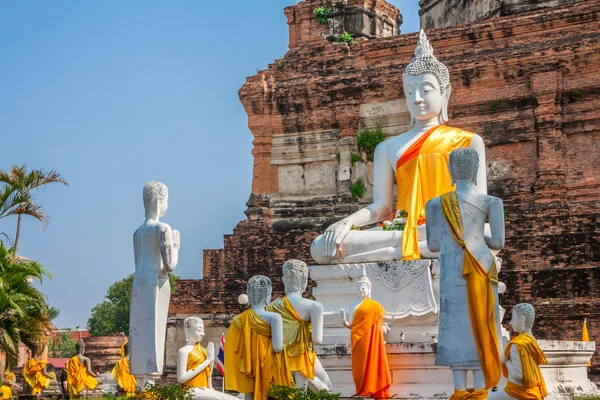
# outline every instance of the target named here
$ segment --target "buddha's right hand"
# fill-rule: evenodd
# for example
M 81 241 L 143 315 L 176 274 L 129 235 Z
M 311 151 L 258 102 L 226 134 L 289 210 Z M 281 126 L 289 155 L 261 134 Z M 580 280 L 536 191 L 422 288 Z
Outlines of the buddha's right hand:
M 207 360 L 208 360 L 212 363 L 214 360 L 215 356 L 215 352 L 214 343 L 210 342 L 209 342 L 206 348 L 207 354 Z
M 342 242 L 344 238 L 348 235 L 352 227 L 352 223 L 347 220 L 342 220 L 333 224 L 327 228 L 323 234 L 324 244 L 322 254 L 325 257 L 331 257 L 335 256 L 337 248 Z

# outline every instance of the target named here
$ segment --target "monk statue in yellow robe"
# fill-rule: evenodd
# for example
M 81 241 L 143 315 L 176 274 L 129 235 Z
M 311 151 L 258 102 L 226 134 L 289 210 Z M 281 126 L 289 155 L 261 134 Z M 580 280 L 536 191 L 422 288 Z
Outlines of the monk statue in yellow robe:
M 69 395 L 71 399 L 77 398 L 84 389 L 93 390 L 102 382 L 92 370 L 90 359 L 84 356 L 85 350 L 85 343 L 80 338 L 76 343 L 76 355 L 71 358 L 67 363 L 65 368 L 67 372 L 67 378 Z
M 128 341 L 122 345 L 120 350 L 121 358 L 115 366 L 111 372 L 119 388 L 124 392 L 125 392 L 127 397 L 131 397 L 135 395 L 137 383 L 135 376 L 130 373 L 129 354 L 129 350 Z
M 16 392 L 21 390 L 20 386 L 16 384 L 16 377 L 14 373 L 5 370 L 3 361 L 0 361 L 0 399 L 12 399 L 14 394 L 18 393 L 13 393 L 13 389 Z
M 200 343 L 205 334 L 203 319 L 193 316 L 185 319 L 184 324 L 186 343 L 183 347 L 179 349 L 177 357 L 177 381 L 184 386 L 189 388 L 189 392 L 192 400 L 233 400 L 237 398 L 215 390 L 212 388 L 212 368 L 214 364 L 215 355 L 214 344 L 210 341 L 205 349 Z
M 521 303 L 513 307 L 512 316 L 510 323 L 514 332 L 519 333 L 508 344 L 505 350 L 505 363 L 503 369 L 503 374 L 508 380 L 504 392 L 500 391 L 493 393 L 490 398 L 496 400 L 512 399 L 527 400 L 541 400 L 548 395 L 545 383 L 539 365 L 548 364 L 545 355 L 538 345 L 532 334 L 532 329 L 535 318 L 535 311 L 533 306 L 527 303 Z
M 453 372 L 455 391 L 452 400 L 469 398 L 488 399 L 487 390 L 497 386 L 501 373 L 501 332 L 498 296 L 498 274 L 497 263 L 489 249 L 500 250 L 504 245 L 505 237 L 503 204 L 500 199 L 480 193 L 474 189 L 478 177 L 479 157 L 475 149 L 461 148 L 451 151 L 449 159 L 449 170 L 456 190 L 430 200 L 426 205 L 428 246 L 431 251 L 440 251 L 440 311 L 438 344 L 436 354 L 436 365 L 449 366 Z M 473 371 L 475 389 L 467 390 L 467 371 Z M 488 238 L 484 233 L 484 227 L 488 220 L 491 234 Z
M 273 312 L 269 312 L 264 309 L 271 299 L 272 285 L 270 278 L 260 275 L 251 277 L 247 285 L 247 294 L 251 308 L 234 318 L 226 336 L 225 363 L 225 386 L 227 390 L 233 390 L 245 394 L 246 400 L 266 400 L 268 388 L 272 382 L 280 385 L 293 386 L 293 379 L 289 370 L 283 343 L 283 325 L 281 316 Z
M 29 392 L 34 395 L 40 394 L 44 389 L 48 389 L 51 384 L 58 384 L 55 373 L 53 372 L 48 372 L 47 367 L 47 361 L 40 358 L 30 357 L 21 372 L 25 382 L 25 392 Z
M 389 329 L 383 321 L 385 311 L 381 304 L 371 298 L 371 283 L 367 276 L 363 275 L 357 283 L 360 296 L 360 301 L 350 306 L 350 322 L 347 321 L 345 310 L 341 309 L 341 319 L 343 325 L 351 330 L 352 372 L 356 390 L 355 396 L 374 398 L 390 398 L 391 379 L 384 339 L 384 334 L 388 333 Z
M 319 302 L 301 297 L 307 288 L 309 271 L 307 264 L 302 261 L 293 259 L 285 262 L 282 267 L 284 288 L 286 293 L 285 297 L 274 300 L 266 309 L 281 315 L 283 322 L 283 339 L 290 370 L 293 374 L 296 386 L 300 388 L 308 388 L 316 392 L 323 390 L 331 390 L 332 384 L 315 351 L 314 344 L 320 344 L 323 339 L 323 306 Z
M 427 248 L 425 233 L 425 204 L 431 199 L 451 190 L 452 186 L 448 168 L 448 154 L 456 148 L 472 148 L 477 152 L 481 166 L 474 191 L 487 194 L 485 151 L 484 142 L 480 136 L 462 129 L 445 125 L 448 120 L 448 104 L 451 92 L 450 75 L 446 66 L 437 60 L 424 32 L 421 31 L 413 60 L 408 64 L 403 74 L 403 83 L 407 106 L 415 126 L 407 132 L 384 141 L 377 146 L 374 155 L 373 190 L 373 203 L 328 227 L 311 245 L 311 254 L 318 264 L 369 262 L 420 259 L 421 254 L 434 259 L 438 255 Z M 398 211 L 407 212 L 406 223 L 403 231 L 383 231 L 379 228 L 364 230 L 353 230 L 352 226 L 359 227 L 380 223 L 393 218 Z M 393 203 L 395 182 L 398 188 L 396 207 Z

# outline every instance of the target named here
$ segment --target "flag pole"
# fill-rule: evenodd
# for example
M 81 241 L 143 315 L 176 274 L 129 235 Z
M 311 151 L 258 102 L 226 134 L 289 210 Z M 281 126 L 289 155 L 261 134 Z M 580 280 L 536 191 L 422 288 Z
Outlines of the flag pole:
M 225 375 L 226 374 L 222 373 L 223 378 L 222 385 L 222 393 L 224 393 L 225 389 Z M 222 333 L 220 343 L 221 346 L 223 346 L 223 341 L 224 333 Z M 224 352 L 224 349 L 223 350 Z

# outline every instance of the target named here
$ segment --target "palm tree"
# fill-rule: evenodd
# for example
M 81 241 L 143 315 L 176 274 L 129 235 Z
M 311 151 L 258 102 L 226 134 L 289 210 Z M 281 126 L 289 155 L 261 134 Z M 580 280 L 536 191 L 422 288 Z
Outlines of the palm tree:
M 5 187 L 0 192 L 0 219 L 12 215 L 18 215 L 17 226 L 14 244 L 14 254 L 17 254 L 17 250 L 19 241 L 22 216 L 27 215 L 34 217 L 40 221 L 44 230 L 49 218 L 48 215 L 42 210 L 40 205 L 36 204 L 31 193 L 34 189 L 38 189 L 51 183 L 62 183 L 69 187 L 68 183 L 56 170 L 52 170 L 47 173 L 42 170 L 33 170 L 28 172 L 25 164 L 19 166 L 15 165 L 9 172 L 4 171 L 0 171 L 0 182 L 5 183 Z
M 0 352 L 5 354 L 7 367 L 12 368 L 18 364 L 19 358 L 18 346 L 21 342 L 36 355 L 40 354 L 47 341 L 47 333 L 52 332 L 54 328 L 50 318 L 49 311 L 45 296 L 30 283 L 33 278 L 41 283 L 44 276 L 51 277 L 49 273 L 39 263 L 14 257 L 14 249 L 8 250 L 0 241 Z

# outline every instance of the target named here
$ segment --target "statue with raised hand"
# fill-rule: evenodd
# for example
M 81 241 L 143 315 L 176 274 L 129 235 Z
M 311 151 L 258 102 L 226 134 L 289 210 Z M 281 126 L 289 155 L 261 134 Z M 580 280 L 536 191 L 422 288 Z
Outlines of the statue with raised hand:
M 131 296 L 129 343 L 130 359 L 130 372 L 137 377 L 139 386 L 143 388 L 148 383 L 152 383 L 161 376 L 163 369 L 167 317 L 171 293 L 169 274 L 177 267 L 180 244 L 180 233 L 159 219 L 165 215 L 168 208 L 168 189 L 162 182 L 149 182 L 144 186 L 143 195 L 145 214 L 145 221 L 135 232 L 133 237 L 134 245 L 135 267 Z
M 237 398 L 214 390 L 212 386 L 212 369 L 214 365 L 215 353 L 213 342 L 208 343 L 206 349 L 200 344 L 204 336 L 204 323 L 202 319 L 193 316 L 185 319 L 184 324 L 186 343 L 183 347 L 179 349 L 177 357 L 177 382 L 189 388 L 189 392 L 193 400 L 232 400 Z
M 378 145 L 374 153 L 373 192 L 373 203 L 328 227 L 325 232 L 314 240 L 311 247 L 311 254 L 318 264 L 369 262 L 420 259 L 421 255 L 436 259 L 438 254 L 427 247 L 425 232 L 425 204 L 431 199 L 452 190 L 451 178 L 448 169 L 448 156 L 452 150 L 459 148 L 471 148 L 476 152 L 481 167 L 478 172 L 474 192 L 487 194 L 485 151 L 484 142 L 480 136 L 462 129 L 445 125 L 448 120 L 448 105 L 451 92 L 450 75 L 446 66 L 438 61 L 424 31 L 420 31 L 414 58 L 406 67 L 402 78 L 407 107 L 415 126 L 407 132 L 386 140 Z M 398 212 L 406 213 L 406 222 L 403 231 L 353 230 L 352 226 L 361 227 L 394 219 Z M 396 205 L 393 204 L 393 190 L 395 182 L 398 188 Z
M 383 321 L 385 310 L 377 301 L 371 299 L 371 283 L 368 277 L 363 273 L 363 277 L 358 280 L 357 284 L 360 300 L 350 306 L 350 323 L 346 318 L 345 309 L 340 310 L 342 324 L 351 330 L 352 371 L 356 389 L 356 396 L 378 398 L 390 398 L 391 376 L 388 363 L 384 337 L 389 332 L 389 328 Z

